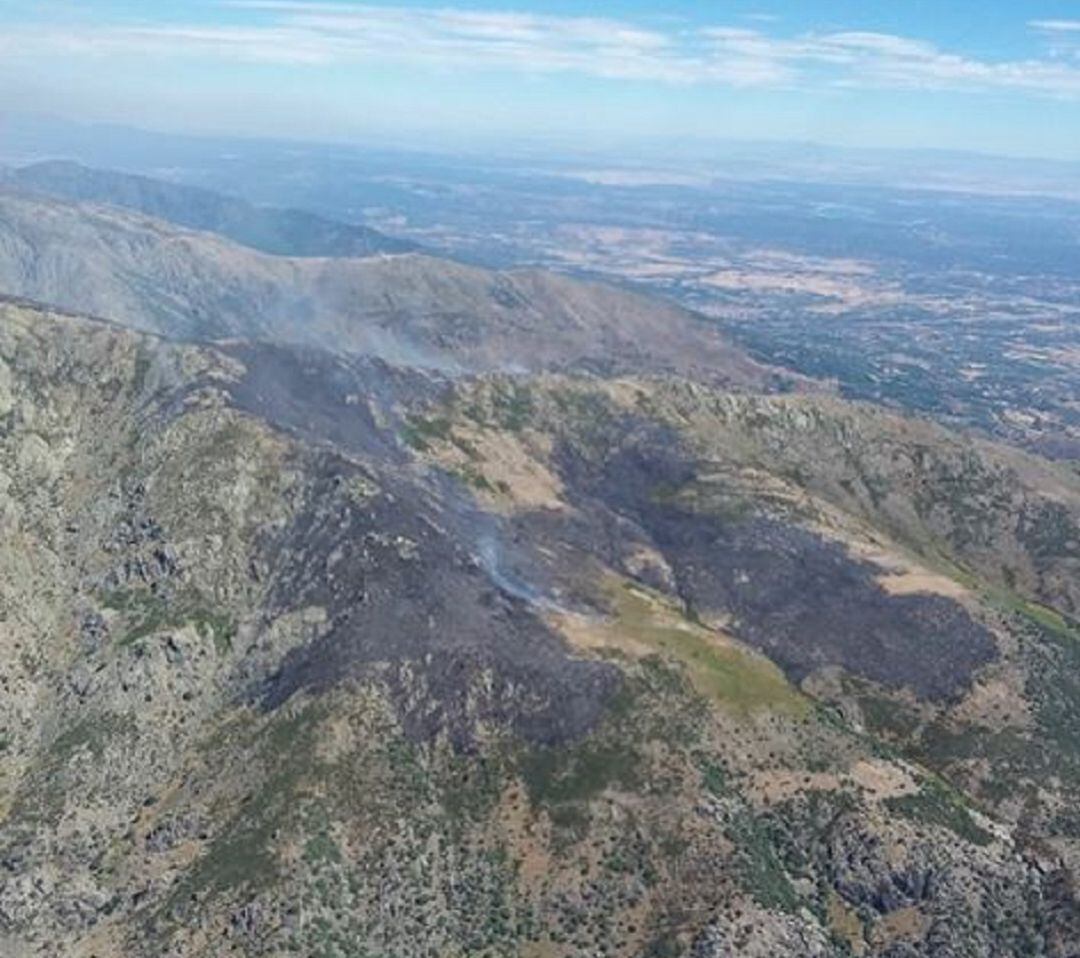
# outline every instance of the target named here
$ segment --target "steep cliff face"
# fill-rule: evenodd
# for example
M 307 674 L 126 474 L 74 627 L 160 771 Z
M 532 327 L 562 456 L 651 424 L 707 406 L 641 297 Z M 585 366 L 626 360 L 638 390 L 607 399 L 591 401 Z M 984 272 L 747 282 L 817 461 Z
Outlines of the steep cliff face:
M 1045 465 L 892 418 L 820 400 L 747 399 L 676 383 L 497 376 L 456 383 L 382 362 L 272 344 L 187 345 L 10 302 L 0 307 L 0 947 L 8 955 L 618 955 L 1071 954 L 1079 946 L 1068 813 L 1078 692 L 1068 684 L 1076 482 Z M 1021 762 L 1035 753 L 1056 766 L 1056 782 Z M 987 760 L 959 754 L 977 740 L 1001 745 Z

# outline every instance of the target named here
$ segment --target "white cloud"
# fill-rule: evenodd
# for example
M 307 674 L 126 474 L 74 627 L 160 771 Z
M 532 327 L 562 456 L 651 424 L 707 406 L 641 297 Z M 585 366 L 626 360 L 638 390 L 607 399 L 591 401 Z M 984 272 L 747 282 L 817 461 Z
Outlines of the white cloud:
M 1050 58 L 1057 61 L 1070 58 L 1080 59 L 1080 20 L 1037 20 L 1029 21 L 1029 27 L 1038 32 L 1044 40 Z
M 1080 96 L 1080 70 L 1048 60 L 1035 59 L 1000 61 L 981 60 L 947 52 L 926 41 L 877 32 L 845 31 L 820 34 L 805 34 L 792 38 L 776 38 L 755 30 L 716 28 L 705 31 L 717 55 L 747 58 L 769 64 L 777 76 L 797 77 L 802 81 L 842 87 L 874 87 L 980 91 L 1013 90 L 1064 96 Z
M 602 76 L 677 81 L 694 80 L 693 66 L 677 48 L 675 39 L 667 34 L 613 19 L 444 9 L 432 10 L 384 6 L 297 3 L 286 0 L 235 0 L 226 6 L 277 15 L 276 23 L 322 45 L 325 51 L 336 59 L 382 58 L 445 64 L 454 67 L 502 67 L 543 72 L 578 72 Z
M 1051 20 L 1033 20 L 1028 22 L 1028 26 L 1037 30 L 1049 33 L 1080 33 L 1080 20 Z
M 260 61 L 317 65 L 387 61 L 460 70 L 479 68 L 681 83 L 714 83 L 735 86 L 818 88 L 872 87 L 978 91 L 1007 90 L 1066 97 L 1080 97 L 1080 68 L 1063 57 L 1064 43 L 1052 42 L 1046 57 L 1023 59 L 988 59 L 961 55 L 916 38 L 866 31 L 840 31 L 783 36 L 772 23 L 759 19 L 752 28 L 720 25 L 696 30 L 674 20 L 660 28 L 608 17 L 574 17 L 510 12 L 279 0 L 227 0 L 221 5 L 245 16 L 245 26 L 190 25 L 106 26 L 65 33 L 27 27 L 0 37 L 3 55 L 81 54 L 213 57 L 229 61 Z M 1032 20 L 1028 26 L 1049 38 L 1080 35 L 1080 20 Z

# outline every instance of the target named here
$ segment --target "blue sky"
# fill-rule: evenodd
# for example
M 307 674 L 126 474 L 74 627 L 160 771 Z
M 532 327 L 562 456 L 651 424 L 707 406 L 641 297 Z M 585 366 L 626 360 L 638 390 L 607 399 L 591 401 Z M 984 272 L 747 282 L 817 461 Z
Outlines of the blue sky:
M 131 123 L 160 129 L 346 140 L 371 135 L 485 138 L 522 135 L 590 139 L 605 137 L 810 140 L 860 146 L 956 148 L 1080 159 L 1080 3 L 1055 0 L 860 0 L 759 0 L 708 2 L 465 0 L 368 4 L 314 0 L 0 0 L 0 108 Z

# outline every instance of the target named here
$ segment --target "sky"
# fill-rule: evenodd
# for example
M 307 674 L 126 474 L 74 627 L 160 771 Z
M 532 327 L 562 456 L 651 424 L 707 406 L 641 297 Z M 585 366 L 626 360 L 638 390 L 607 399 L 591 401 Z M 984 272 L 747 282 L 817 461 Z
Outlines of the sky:
M 955 149 L 1080 160 L 1080 3 L 1075 0 L 707 0 L 648 3 L 637 0 L 454 0 L 373 4 L 292 0 L 0 0 L 0 109 L 141 126 L 161 130 L 347 141 L 385 135 L 455 141 L 547 136 L 586 142 L 601 138 L 679 142 L 735 139 L 805 141 L 851 146 Z

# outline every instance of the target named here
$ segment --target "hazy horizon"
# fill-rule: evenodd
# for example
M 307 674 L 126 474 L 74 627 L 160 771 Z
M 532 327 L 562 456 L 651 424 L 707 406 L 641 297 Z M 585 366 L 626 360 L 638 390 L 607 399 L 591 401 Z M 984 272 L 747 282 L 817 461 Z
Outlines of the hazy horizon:
M 1018 147 L 1015 151 L 937 146 L 854 145 L 814 138 L 720 136 L 680 137 L 678 145 L 684 149 L 672 152 L 670 139 L 659 133 L 590 136 L 586 134 L 509 132 L 490 131 L 454 140 L 438 129 L 395 130 L 391 128 L 372 128 L 361 132 L 318 135 L 258 132 L 228 132 L 202 128 L 130 122 L 119 119 L 88 119 L 55 111 L 0 110 L 0 137 L 8 123 L 49 124 L 92 131 L 125 133 L 183 140 L 275 144 L 285 146 L 354 149 L 387 148 L 448 155 L 459 151 L 463 155 L 496 148 L 502 152 L 494 158 L 509 157 L 520 151 L 546 150 L 551 158 L 593 154 L 602 155 L 614 149 L 631 146 L 642 151 L 622 158 L 628 163 L 639 163 L 650 159 L 650 149 L 664 150 L 665 158 L 673 163 L 705 156 L 714 151 L 790 150 L 809 149 L 830 153 L 872 157 L 913 156 L 979 160 L 1030 161 L 1042 164 L 1080 169 L 1080 152 L 1075 158 L 1040 155 Z
M 881 149 L 961 151 L 987 155 L 1080 161 L 1080 19 L 1062 2 L 929 4 L 747 2 L 704 5 L 676 2 L 657 8 L 631 0 L 606 4 L 601 14 L 582 0 L 374 4 L 279 0 L 215 0 L 147 5 L 111 0 L 80 7 L 66 2 L 13 0 L 0 14 L 0 108 L 184 134 L 337 142 L 379 138 L 426 145 L 447 137 L 456 145 L 529 140 L 602 142 L 715 141 Z

